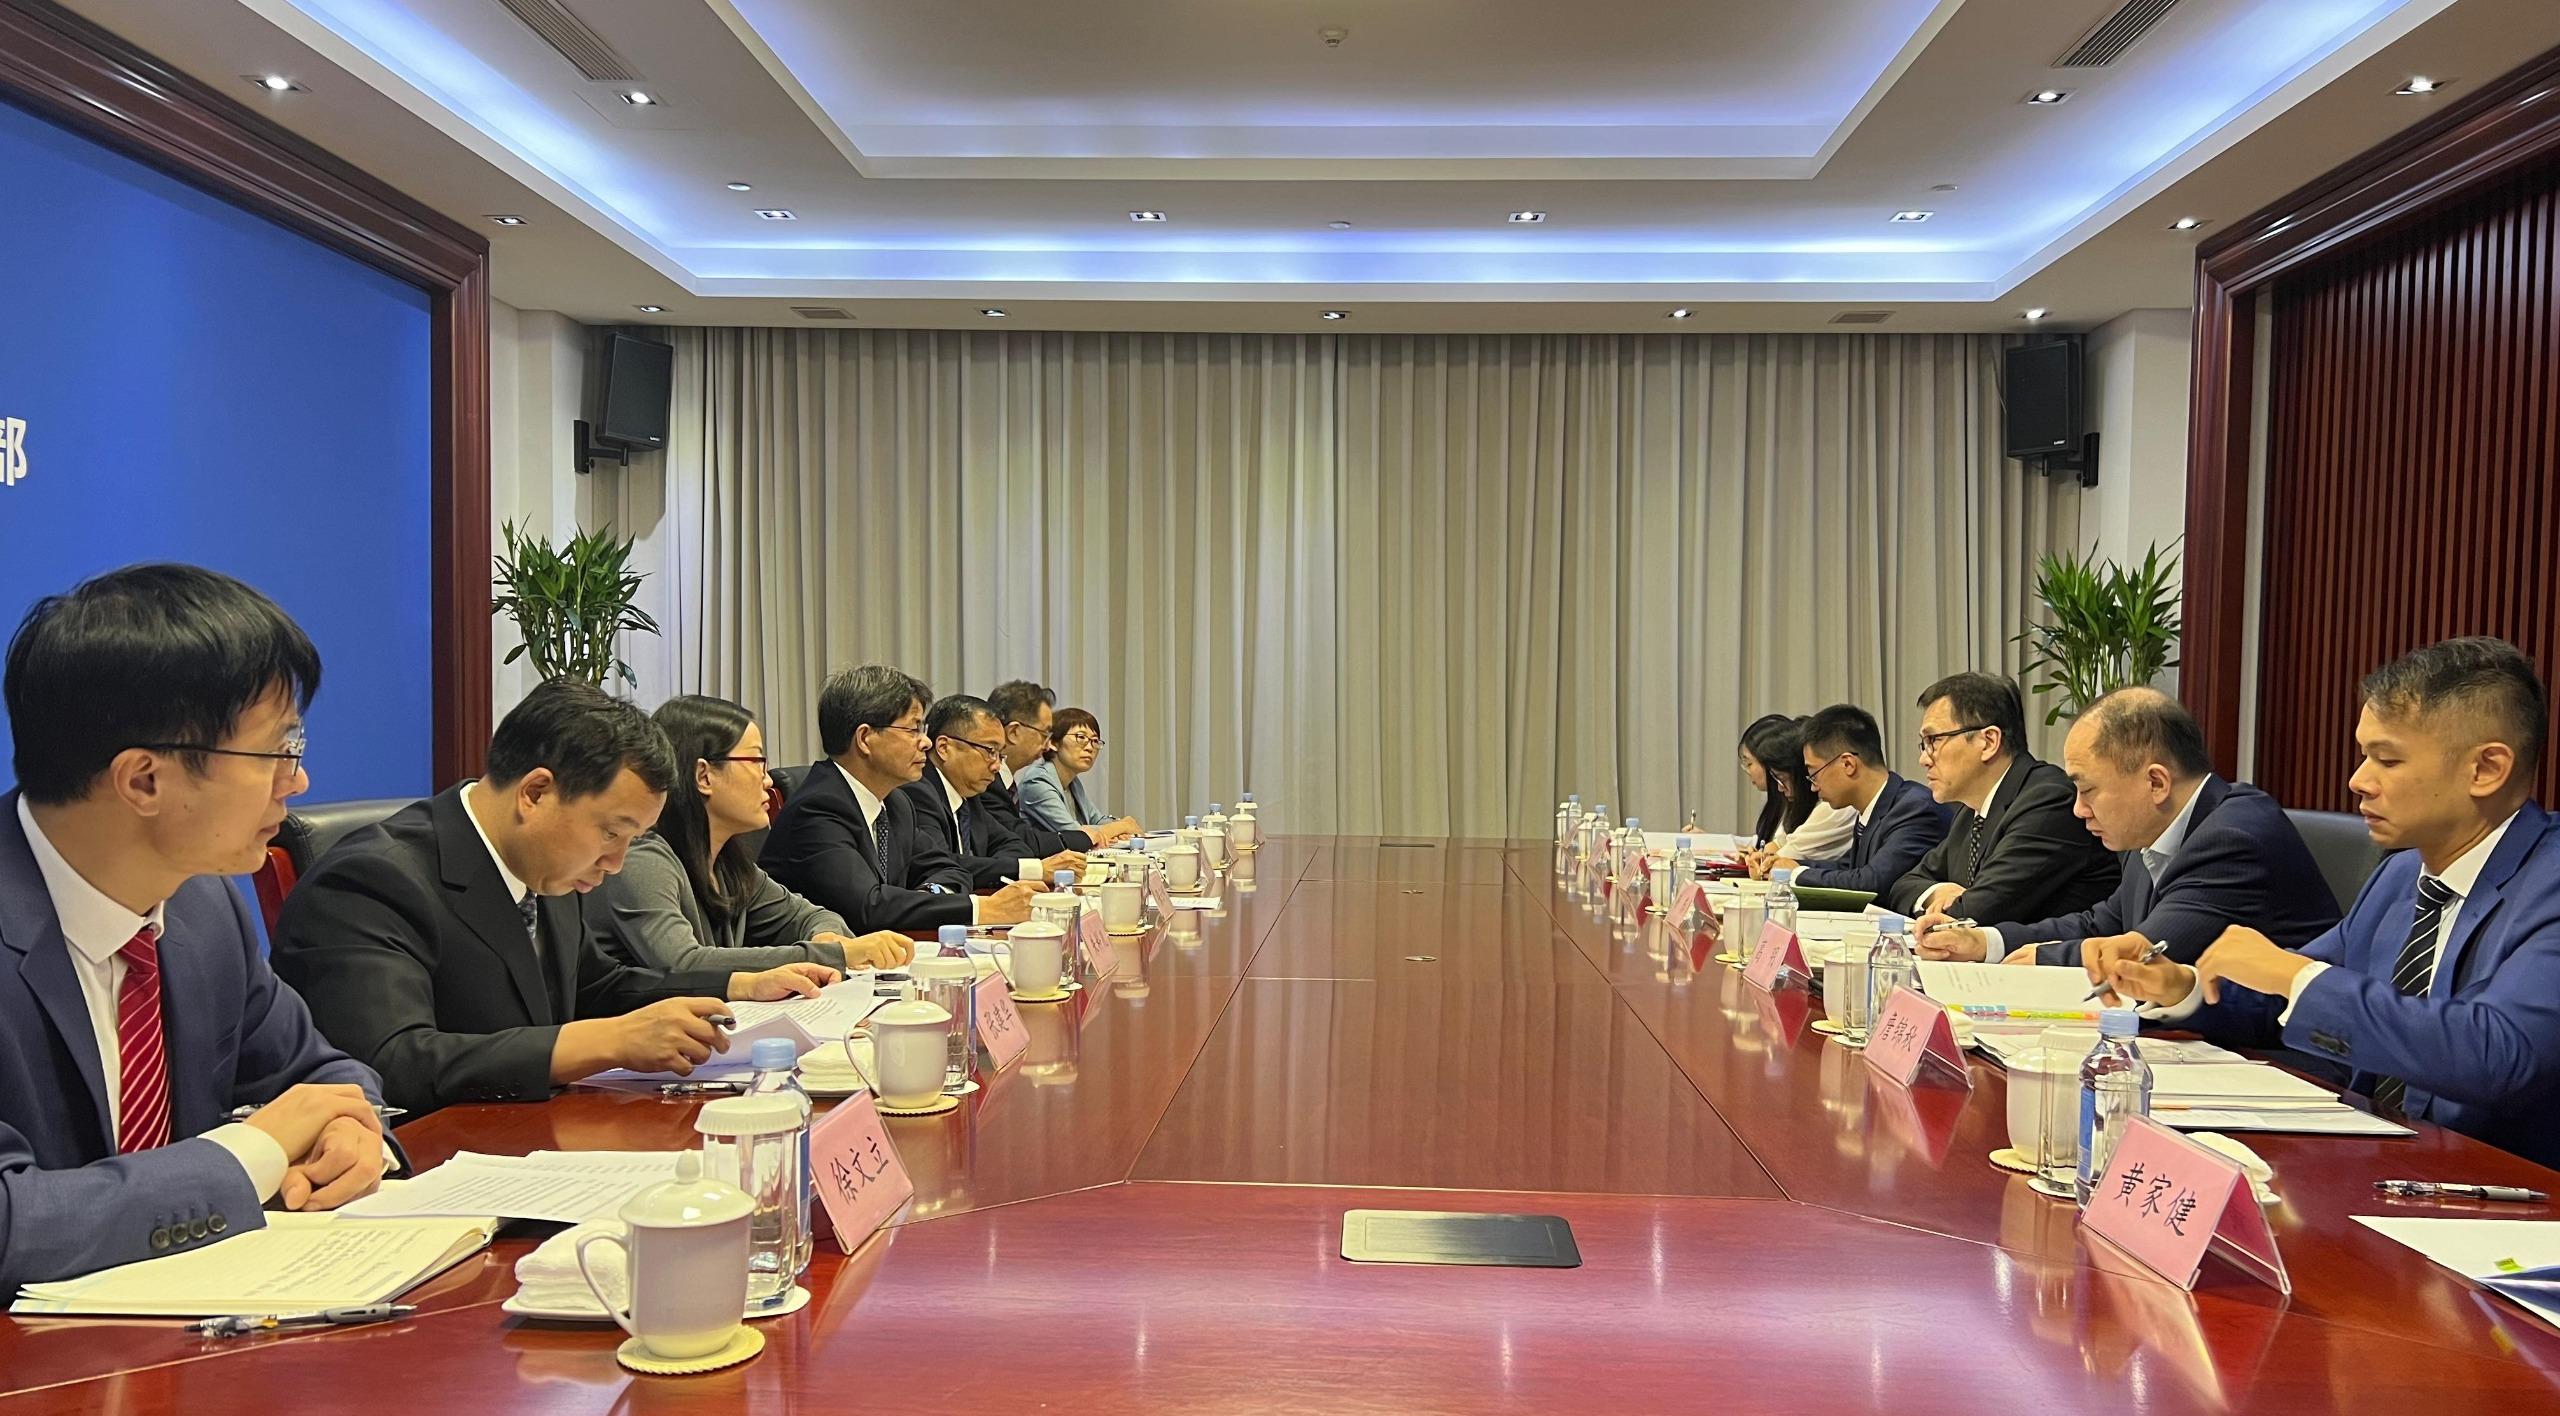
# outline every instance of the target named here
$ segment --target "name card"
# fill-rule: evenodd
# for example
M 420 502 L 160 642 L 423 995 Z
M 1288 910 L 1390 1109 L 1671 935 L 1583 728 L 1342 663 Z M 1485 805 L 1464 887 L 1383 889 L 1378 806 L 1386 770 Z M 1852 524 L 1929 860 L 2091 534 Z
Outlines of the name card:
M 1012 1000 L 1003 974 L 982 976 L 973 984 L 971 1005 L 979 1043 L 985 1052 L 992 1072 L 1000 1072 L 1021 1056 L 1028 1046 L 1028 1032 Z
M 2272 1231 L 2238 1164 L 2145 1117 L 2129 1121 L 2080 1220 L 2090 1229 L 2169 1281 L 2192 1291 L 2207 1252 L 2218 1253 L 2244 1271 L 2288 1295 L 2292 1289 Z
M 1101 921 L 1099 907 L 1095 906 L 1081 910 L 1078 928 L 1082 951 L 1094 978 L 1108 978 L 1116 972 L 1118 965 L 1116 949 Z
M 1901 1087 L 1913 1086 L 1924 1070 L 1934 1066 L 1969 1088 L 1970 1077 L 1954 1038 L 1952 1024 L 1944 1009 L 1926 996 L 1908 988 L 1897 988 L 1872 1023 L 1864 1061 Z
M 1150 869 L 1146 876 L 1146 895 L 1152 909 L 1159 917 L 1171 913 L 1174 907 L 1163 872 Z
M 1679 887 L 1667 912 L 1668 919 L 1676 926 L 1685 927 L 1698 911 L 1703 911 L 1705 898 L 1703 886 L 1693 878 Z
M 1809 974 L 1796 934 L 1781 925 L 1769 922 L 1763 928 L 1745 970 L 1745 981 L 1764 991 L 1772 990 L 1782 985 L 1787 977 L 1808 978 Z
M 824 1222 L 842 1251 L 849 1254 L 856 1250 L 914 1194 L 914 1184 L 904 1168 L 869 1092 L 858 1090 L 817 1119 L 810 1132 L 810 1162 Z

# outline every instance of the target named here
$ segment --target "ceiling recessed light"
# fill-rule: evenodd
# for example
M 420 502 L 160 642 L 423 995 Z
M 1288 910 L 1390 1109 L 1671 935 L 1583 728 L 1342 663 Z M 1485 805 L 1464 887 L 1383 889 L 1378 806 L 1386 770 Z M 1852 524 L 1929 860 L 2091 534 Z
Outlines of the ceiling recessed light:
M 2071 91 L 2051 89 L 2042 89 L 2029 94 L 2024 101 L 2031 106 L 2051 106 L 2065 102 L 2072 96 Z
M 735 192 L 745 192 L 753 190 L 752 184 L 741 181 L 733 181 L 726 184 L 728 190 Z
M 1540 211 L 1516 211 L 1508 214 L 1508 221 L 1517 224 L 1532 224 L 1541 223 L 1546 220 L 1547 213 Z
M 754 214 L 762 219 L 772 221 L 785 221 L 796 220 L 796 213 L 788 209 L 756 209 Z
M 291 78 L 280 75 L 270 75 L 252 76 L 250 81 L 269 92 L 278 93 L 301 92 L 305 90 Z
M 1959 185 L 1955 183 L 1940 183 L 1932 186 L 1930 190 L 1934 192 L 1946 193 L 1959 190 Z
M 486 218 L 495 224 L 511 227 L 523 226 L 528 224 L 528 220 L 520 215 L 504 214 L 493 214 Z
M 1352 229 L 1353 223 L 1342 220 L 1335 220 L 1327 223 L 1328 228 L 1336 231 Z
M 2046 317 L 2049 312 L 2045 307 L 2034 307 L 2023 311 L 2022 318 L 2028 321 L 2039 321 Z
M 652 314 L 665 313 L 666 307 L 655 304 L 641 304 L 634 306 L 636 310 L 642 313 Z
M 1128 213 L 1129 219 L 1134 222 L 1141 223 L 1162 223 L 1167 221 L 1167 214 L 1161 211 L 1155 211 L 1133 210 Z
M 1893 223 L 1911 223 L 1924 222 L 1932 218 L 1935 212 L 1926 210 L 1905 210 L 1894 213 L 1890 219 Z
M 1329 321 L 1337 321 L 1349 318 L 1349 312 L 1336 309 L 1320 311 L 1320 318 Z
M 2186 231 L 2197 229 L 2206 223 L 2205 219 L 2192 216 L 2182 216 L 2172 223 L 2171 230 Z
M 979 312 L 982 316 L 990 318 L 1002 318 L 1007 317 L 1007 311 L 997 307 L 984 307 Z
M 1673 309 L 1668 312 L 1668 318 L 1676 320 L 1684 320 L 1691 317 L 1693 312 L 1690 308 L 1683 307 Z
M 2450 80 L 2440 80 L 2422 76 L 2413 76 L 2394 92 L 2400 95 L 2407 96 L 2422 96 L 2439 91 Z
M 658 101 L 654 96 L 644 91 L 635 90 L 625 92 L 620 96 L 626 104 L 637 107 L 654 106 Z

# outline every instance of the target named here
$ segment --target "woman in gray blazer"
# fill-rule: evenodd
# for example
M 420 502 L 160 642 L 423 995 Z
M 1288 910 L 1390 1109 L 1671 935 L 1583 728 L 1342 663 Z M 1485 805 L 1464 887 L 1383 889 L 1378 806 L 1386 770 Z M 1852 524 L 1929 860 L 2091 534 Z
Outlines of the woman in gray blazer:
M 1053 721 L 1052 744 L 1043 760 L 1024 769 L 1015 780 L 1022 811 L 1053 830 L 1066 831 L 1115 821 L 1092 805 L 1079 779 L 1094 768 L 1103 740 L 1097 718 L 1085 709 L 1070 708 L 1059 711 Z M 1135 834 L 1135 822 L 1130 823 L 1131 834 Z
M 719 698 L 687 694 L 667 701 L 653 716 L 675 747 L 677 779 L 654 830 L 634 841 L 623 868 L 603 885 L 620 940 L 639 965 L 668 970 L 715 968 L 758 970 L 793 962 L 815 962 L 842 970 L 901 966 L 912 958 L 912 941 L 887 931 L 850 939 L 844 919 L 781 886 L 759 868 L 740 838 L 768 826 L 766 760 L 761 729 L 746 708 Z

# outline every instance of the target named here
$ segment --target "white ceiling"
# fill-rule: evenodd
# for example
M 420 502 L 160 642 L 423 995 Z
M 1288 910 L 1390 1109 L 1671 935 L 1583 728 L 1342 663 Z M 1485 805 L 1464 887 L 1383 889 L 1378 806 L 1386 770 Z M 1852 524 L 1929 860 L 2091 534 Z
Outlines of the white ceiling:
M 1803 329 L 1852 307 L 1895 311 L 1885 330 L 2012 328 L 2031 305 L 2061 328 L 2188 300 L 2194 234 L 2168 230 L 2175 216 L 2239 217 L 2560 40 L 2554 0 L 2182 0 L 2122 59 L 2102 69 L 2052 67 L 2118 0 L 738 0 L 562 0 L 640 77 L 593 84 L 495 0 L 71 0 L 76 9 L 492 237 L 499 298 L 595 320 L 798 324 L 790 304 L 836 304 L 873 326 L 984 325 L 981 306 L 1002 306 L 1012 327 L 1285 330 Z M 2391 94 L 2413 72 L 2456 80 L 2435 99 Z M 241 76 L 286 73 L 308 91 L 268 96 Z M 2072 92 L 2056 107 L 2021 102 L 2043 86 Z M 634 108 L 620 94 L 636 87 L 664 101 Z

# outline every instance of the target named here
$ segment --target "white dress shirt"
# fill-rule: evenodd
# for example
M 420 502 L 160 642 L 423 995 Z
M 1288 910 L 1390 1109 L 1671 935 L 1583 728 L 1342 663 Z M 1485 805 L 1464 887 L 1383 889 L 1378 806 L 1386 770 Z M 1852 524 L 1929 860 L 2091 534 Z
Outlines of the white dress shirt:
M 1802 824 L 1792 830 L 1783 830 L 1768 848 L 1774 854 L 1809 863 L 1833 860 L 1847 855 L 1862 817 L 1858 812 L 1818 802 L 1815 809 Z
M 886 809 L 886 803 L 873 793 L 840 762 L 833 762 L 855 796 L 864 820 L 865 829 L 876 844 L 879 834 L 879 819 Z M 982 904 L 978 897 L 971 895 L 971 922 L 973 926 L 979 923 Z
M 506 886 L 511 902 L 520 905 L 530 892 L 530 887 L 512 872 L 470 806 L 471 796 L 477 792 L 479 784 L 476 780 L 465 788 L 462 802 L 466 813 Z
M 2156 885 L 2167 865 L 2182 846 L 2204 786 L 2213 779 L 2210 774 L 2200 780 L 2170 824 L 2153 843 L 2140 851 L 2142 863 Z
M 22 795 L 16 809 L 66 940 L 90 1019 L 107 1100 L 110 1142 L 120 1122 L 121 1090 L 118 1002 L 126 965 L 119 952 L 148 924 L 164 951 L 186 945 L 166 938 L 164 901 L 146 915 L 136 915 L 95 888 L 64 859 L 42 831 Z M 212 1128 L 200 1137 L 221 1146 L 239 1162 L 263 1205 L 277 1194 L 290 1162 L 277 1141 L 263 1130 L 239 1121 Z M 187 1138 L 172 1131 L 173 1143 Z M 164 1034 L 167 995 L 164 987 Z
M 965 842 L 965 833 L 960 822 L 960 815 L 967 798 L 962 797 L 938 768 L 933 768 L 933 774 L 940 787 L 952 820 L 955 842 Z M 1017 879 L 1044 883 L 1043 862 L 1038 858 L 1017 858 Z
M 2475 887 L 2480 874 L 2515 818 L 2512 814 L 2435 877 L 2455 895 L 2440 917 L 2433 942 L 2434 957 L 2430 963 L 2431 974 L 2441 963 L 2446 945 L 2454 936 L 2465 901 Z M 2315 959 L 2298 971 L 2288 989 L 2288 1001 L 2278 1018 L 2279 1026 L 2289 1023 L 2294 1007 L 2308 987 L 2334 965 Z M 2188 995 L 2177 1003 L 2155 1011 L 2144 1009 L 2144 1017 L 2164 1023 L 2175 1023 L 2191 1016 L 2202 1006 L 2201 989 L 2191 987 Z

